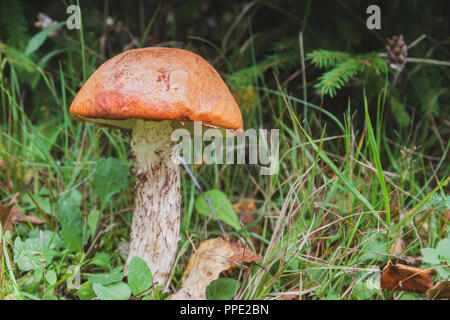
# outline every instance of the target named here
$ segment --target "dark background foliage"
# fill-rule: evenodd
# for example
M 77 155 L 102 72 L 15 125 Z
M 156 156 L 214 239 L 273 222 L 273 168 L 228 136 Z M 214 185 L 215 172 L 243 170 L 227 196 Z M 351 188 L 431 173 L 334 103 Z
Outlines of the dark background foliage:
M 191 0 L 184 1 L 81 1 L 85 38 L 92 50 L 99 52 L 101 35 L 108 35 L 108 40 L 103 54 L 106 59 L 120 52 L 134 37 L 140 39 L 156 9 L 161 6 L 145 42 L 144 46 L 161 45 L 182 47 L 195 51 L 214 63 L 224 76 L 257 63 L 272 63 L 265 73 L 269 84 L 274 82 L 272 71 L 275 66 L 281 80 L 289 77 L 300 65 L 298 37 L 302 30 L 306 54 L 317 48 L 353 53 L 385 52 L 385 38 L 403 33 L 406 42 L 410 43 L 423 34 L 427 34 L 427 39 L 419 43 L 409 54 L 415 57 L 426 57 L 431 55 L 438 60 L 446 60 L 449 54 L 448 45 L 450 4 L 445 1 L 378 1 L 382 14 L 382 30 L 369 31 L 366 26 L 366 7 L 374 1 L 354 1 L 211 1 Z M 10 45 L 19 48 L 24 48 L 30 37 L 38 31 L 34 24 L 38 13 L 43 12 L 56 21 L 63 21 L 68 18 L 65 9 L 69 3 L 62 1 L 5 1 L 1 3 L 0 24 L 0 39 Z M 423 113 L 427 107 L 419 87 L 448 87 L 448 76 L 437 67 L 427 69 L 425 76 L 420 70 L 410 77 L 406 75 L 399 85 L 408 92 L 407 112 L 411 113 L 418 108 Z M 328 108 L 333 111 L 345 111 L 348 96 L 361 96 L 361 89 L 351 86 L 341 92 Z M 307 80 L 314 80 L 321 71 L 307 64 Z M 289 83 L 289 91 L 295 92 L 300 90 L 301 82 L 299 76 Z M 226 62 L 213 46 L 189 36 L 202 38 L 216 45 L 230 63 Z M 77 46 L 63 38 L 55 39 L 60 47 Z M 112 18 L 112 26 L 107 28 L 104 23 L 108 17 Z M 320 96 L 311 94 L 313 101 L 320 102 Z M 122 31 L 114 32 L 116 25 L 122 25 Z M 55 44 L 48 41 L 47 48 L 54 48 Z M 65 31 L 73 37 L 74 31 Z M 57 59 L 51 62 L 57 67 Z M 253 40 L 251 49 L 248 40 Z M 276 57 L 284 59 L 277 61 Z

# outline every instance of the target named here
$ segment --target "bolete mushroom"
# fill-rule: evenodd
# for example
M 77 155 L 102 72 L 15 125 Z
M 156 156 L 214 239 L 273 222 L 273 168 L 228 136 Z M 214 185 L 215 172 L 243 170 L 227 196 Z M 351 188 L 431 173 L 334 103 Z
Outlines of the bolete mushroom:
M 135 168 L 133 172 L 135 179 L 134 201 L 135 205 L 131 230 L 130 248 L 125 270 L 133 257 L 138 256 L 147 262 L 153 274 L 153 279 L 160 285 L 166 285 L 176 256 L 179 233 L 181 197 L 180 192 L 180 176 L 177 143 L 171 140 L 173 130 L 188 121 L 201 121 L 204 125 L 233 129 L 243 129 L 242 117 L 239 108 L 228 88 L 218 73 L 208 62 L 198 55 L 186 50 L 170 48 L 152 47 L 126 51 L 112 58 L 98 68 L 78 92 L 70 108 L 71 115 L 78 119 L 112 127 L 132 129 L 131 146 Z

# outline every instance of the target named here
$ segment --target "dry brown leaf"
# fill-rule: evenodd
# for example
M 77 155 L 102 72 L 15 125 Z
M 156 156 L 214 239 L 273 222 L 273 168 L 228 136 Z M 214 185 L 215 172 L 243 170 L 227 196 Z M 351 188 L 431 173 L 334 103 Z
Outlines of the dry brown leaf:
M 2 159 L 0 157 L 0 168 L 5 169 L 7 168 L 7 166 L 6 162 Z
M 230 259 L 234 253 L 227 241 L 220 237 L 217 238 L 209 239 L 202 242 L 198 248 L 189 260 L 188 264 L 181 280 L 182 288 L 171 296 L 170 300 L 206 300 L 206 287 L 214 280 L 218 279 L 220 273 L 230 268 L 231 261 Z
M 26 217 L 22 215 L 20 211 L 17 207 L 14 207 L 13 206 L 11 215 L 13 223 L 25 223 L 29 222 L 34 225 L 40 225 L 44 224 L 44 221 L 34 216 L 30 215 L 26 216 Z
M 251 214 L 251 212 L 252 212 L 256 210 L 256 206 L 253 200 L 240 200 L 239 202 L 235 203 L 232 205 L 233 209 L 238 215 L 240 218 L 240 222 L 245 226 L 246 226 L 254 222 L 255 220 Z M 249 229 L 249 231 L 257 233 L 258 229 L 254 226 Z
M 256 206 L 253 200 L 241 200 L 238 202 L 233 204 L 232 206 L 235 212 L 239 214 L 241 214 L 242 211 L 252 212 L 252 211 L 256 210 Z
M 9 204 L 4 205 L 0 205 L 0 219 L 2 226 L 3 230 L 13 232 L 14 228 L 13 224 L 21 223 L 25 223 L 29 222 L 34 225 L 41 225 L 45 222 L 36 217 L 30 215 L 25 217 L 20 211 L 20 210 L 15 204 L 13 199 Z
M 234 241 L 230 239 L 229 237 L 228 242 L 233 251 L 233 256 L 232 254 L 231 259 L 234 260 L 230 262 L 230 267 L 229 269 L 235 268 L 238 264 L 241 264 L 245 262 L 247 263 L 258 262 L 262 260 L 262 256 L 251 251 L 247 246 L 245 247 L 242 246 L 239 240 Z
M 191 257 L 181 280 L 182 288 L 177 292 L 171 296 L 171 300 L 202 300 L 206 299 L 206 287 L 214 280 L 219 278 L 221 272 L 228 271 L 245 262 L 248 263 L 262 261 L 262 256 L 253 252 L 247 247 L 243 247 L 239 240 L 234 240 L 230 237 L 219 237 L 203 241 Z
M 11 209 L 15 208 L 13 200 L 9 203 L 4 205 L 0 205 L 0 220 L 2 227 L 4 233 L 7 230 L 11 232 L 13 232 L 14 231 L 12 217 L 13 210 Z
M 13 227 L 13 223 L 11 217 L 11 212 L 14 207 L 14 199 L 8 204 L 4 205 L 0 205 L 0 222 L 2 229 L 3 233 L 7 230 L 11 232 L 13 232 L 14 228 Z M 0 235 L 0 278 L 3 274 L 2 264 L 4 252 L 3 251 L 3 242 L 2 244 L 3 235 L 1 232 Z M 7 246 L 5 250 L 8 250 Z M 2 282 L 3 280 L 4 279 L 0 279 Z
M 433 276 L 436 272 L 431 269 L 424 269 L 398 264 L 393 265 L 391 261 L 384 267 L 381 278 L 381 287 L 393 291 L 404 291 L 421 293 L 425 293 L 429 289 L 433 287 Z
M 426 293 L 427 297 L 428 300 L 443 299 L 450 299 L 450 281 L 446 280 L 445 281 L 441 281 L 435 284 L 432 288 L 428 289 Z

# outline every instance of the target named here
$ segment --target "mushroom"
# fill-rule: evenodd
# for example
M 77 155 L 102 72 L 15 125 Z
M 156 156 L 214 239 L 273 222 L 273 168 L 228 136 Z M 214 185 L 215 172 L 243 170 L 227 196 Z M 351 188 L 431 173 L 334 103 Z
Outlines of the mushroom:
M 151 47 L 126 51 L 107 61 L 96 70 L 78 92 L 70 108 L 70 113 L 77 119 L 96 123 L 105 126 L 132 130 L 131 148 L 134 159 L 134 170 L 135 182 L 134 199 L 135 205 L 131 230 L 130 247 L 125 270 L 133 257 L 139 257 L 147 262 L 152 272 L 154 281 L 163 286 L 167 284 L 176 257 L 179 234 L 181 198 L 180 192 L 179 149 L 171 138 L 172 131 L 189 121 L 201 121 L 204 125 L 233 129 L 243 129 L 242 117 L 239 108 L 228 88 L 218 73 L 208 62 L 198 55 L 186 50 L 171 48 Z

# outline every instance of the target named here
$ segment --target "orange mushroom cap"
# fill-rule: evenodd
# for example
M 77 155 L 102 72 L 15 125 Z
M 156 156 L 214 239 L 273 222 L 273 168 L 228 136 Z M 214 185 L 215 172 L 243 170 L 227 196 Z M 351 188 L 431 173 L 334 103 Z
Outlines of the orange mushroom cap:
M 198 55 L 189 51 L 181 49 L 157 47 L 151 47 L 126 51 L 112 58 L 99 67 L 82 87 L 76 96 L 70 108 L 70 113 L 76 118 L 87 120 L 93 119 L 122 120 L 130 119 L 153 120 L 169 120 L 173 119 L 199 121 L 208 125 L 233 129 L 243 129 L 242 115 L 239 108 L 228 88 L 216 70 L 204 59 Z

